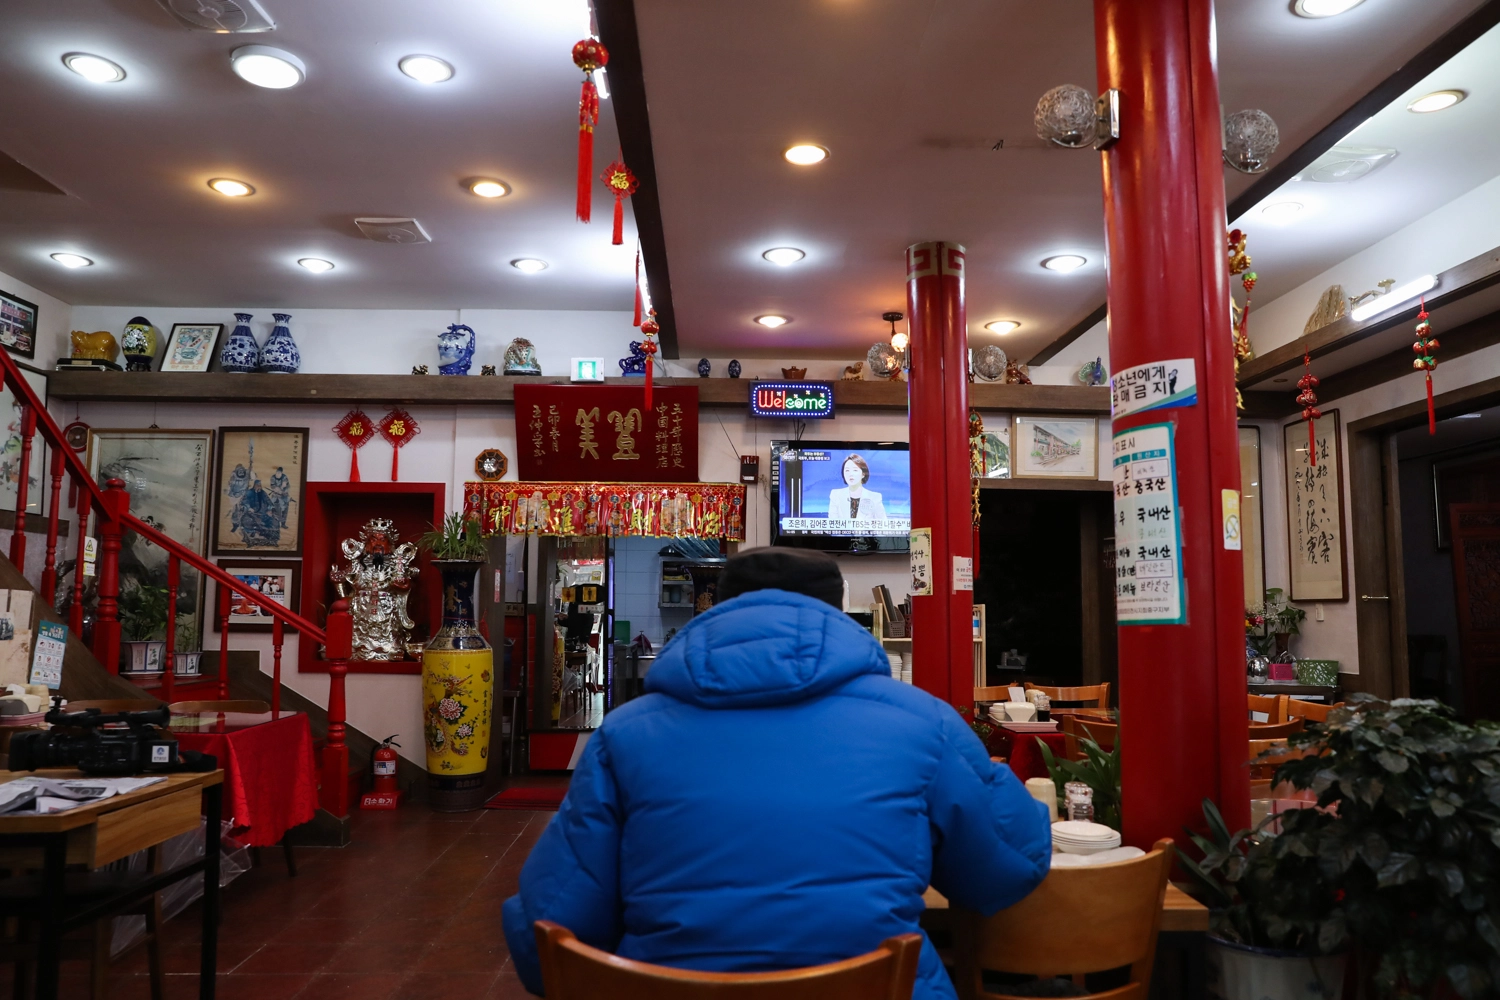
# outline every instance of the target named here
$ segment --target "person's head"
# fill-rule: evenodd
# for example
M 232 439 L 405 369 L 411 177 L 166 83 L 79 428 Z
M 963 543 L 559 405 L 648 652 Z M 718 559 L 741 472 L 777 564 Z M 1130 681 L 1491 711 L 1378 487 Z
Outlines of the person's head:
M 837 562 L 828 554 L 806 550 L 768 547 L 748 550 L 731 557 L 719 579 L 717 598 L 720 603 L 745 593 L 765 589 L 779 589 L 809 596 L 841 609 L 843 605 L 844 581 Z
M 870 469 L 868 463 L 859 454 L 851 454 L 844 461 L 842 468 L 843 479 L 847 485 L 852 486 L 858 484 L 862 485 L 868 482 L 870 475 Z

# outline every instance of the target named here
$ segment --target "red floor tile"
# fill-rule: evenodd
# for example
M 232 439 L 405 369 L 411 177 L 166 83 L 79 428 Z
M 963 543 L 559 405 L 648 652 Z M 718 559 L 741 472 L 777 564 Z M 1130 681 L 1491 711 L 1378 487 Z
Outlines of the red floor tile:
M 484 997 L 497 978 L 496 973 L 415 973 L 406 979 L 391 995 L 391 1000 L 451 1000 L 455 997 Z

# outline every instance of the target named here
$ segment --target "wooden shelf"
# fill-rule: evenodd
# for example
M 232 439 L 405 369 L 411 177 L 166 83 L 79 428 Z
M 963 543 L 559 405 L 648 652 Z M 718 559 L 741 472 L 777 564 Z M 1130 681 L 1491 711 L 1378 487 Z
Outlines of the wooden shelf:
M 329 403 L 379 403 L 463 405 L 502 405 L 512 403 L 516 384 L 569 385 L 567 377 L 307 374 L 276 374 L 49 371 L 48 397 L 62 400 L 166 402 Z M 1033 413 L 1109 414 L 1109 391 L 1102 387 L 994 384 L 974 383 L 969 386 L 970 406 L 982 410 L 1009 410 Z M 834 381 L 836 408 L 905 410 L 908 406 L 906 382 Z M 751 380 L 719 378 L 657 378 L 659 386 L 697 386 L 701 407 L 748 407 Z M 641 379 L 609 378 L 609 385 L 641 385 Z

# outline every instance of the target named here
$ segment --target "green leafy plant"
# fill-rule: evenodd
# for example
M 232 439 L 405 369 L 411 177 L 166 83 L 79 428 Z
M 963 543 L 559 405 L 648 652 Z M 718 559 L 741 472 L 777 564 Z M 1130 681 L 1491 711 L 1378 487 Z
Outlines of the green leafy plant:
M 1246 610 L 1246 641 L 1261 655 L 1270 655 L 1275 648 L 1275 636 L 1280 635 L 1296 635 L 1300 633 L 1300 624 L 1306 619 L 1306 612 L 1287 601 L 1281 588 L 1266 589 L 1263 604 Z
M 128 583 L 122 589 L 118 598 L 118 615 L 124 637 L 128 641 L 150 641 L 164 637 L 168 611 L 168 588 L 139 582 Z
M 179 613 L 176 617 L 175 638 L 176 652 L 190 652 L 199 651 L 201 647 L 201 634 L 198 622 L 194 615 Z
M 478 519 L 465 519 L 460 513 L 454 512 L 447 515 L 441 528 L 433 528 L 419 537 L 418 545 L 432 553 L 433 558 L 447 560 L 485 561 L 487 555 L 485 542 L 481 534 Z
M 971 706 L 963 705 L 956 709 L 987 749 L 991 739 L 997 730 L 997 726 L 988 720 L 975 714 Z
M 1077 761 L 1057 758 L 1044 741 L 1038 741 L 1050 776 L 1055 783 L 1060 811 L 1065 801 L 1065 784 L 1071 781 L 1083 782 L 1093 790 L 1094 821 L 1109 826 L 1117 830 L 1121 829 L 1121 814 L 1120 741 L 1117 734 L 1114 747 L 1107 752 L 1093 739 L 1083 736 L 1077 737 L 1077 742 L 1085 757 Z

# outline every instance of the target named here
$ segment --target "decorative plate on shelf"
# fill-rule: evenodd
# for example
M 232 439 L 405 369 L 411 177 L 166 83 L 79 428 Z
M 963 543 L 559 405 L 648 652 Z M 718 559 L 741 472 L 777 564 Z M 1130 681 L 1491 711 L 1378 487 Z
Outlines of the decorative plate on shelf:
M 508 459 L 499 449 L 487 449 L 478 454 L 475 460 L 475 471 L 481 480 L 488 482 L 493 482 L 502 480 L 508 469 Z
M 1004 350 L 997 345 L 991 344 L 982 346 L 974 351 L 972 366 L 975 376 L 983 382 L 997 382 L 1005 377 L 1008 359 Z

